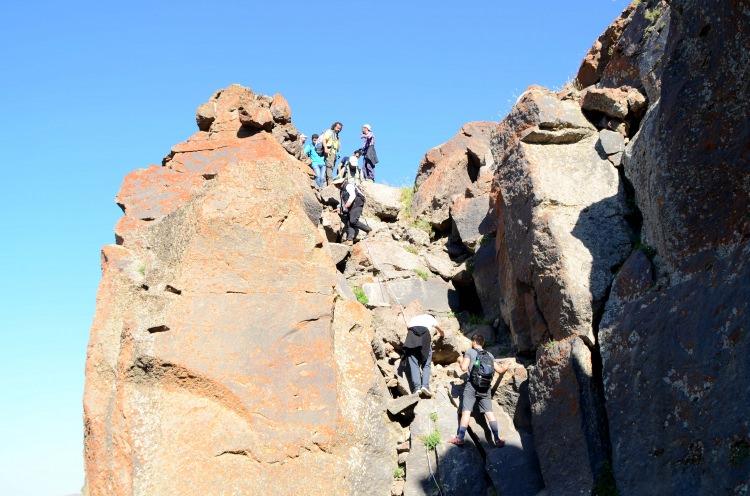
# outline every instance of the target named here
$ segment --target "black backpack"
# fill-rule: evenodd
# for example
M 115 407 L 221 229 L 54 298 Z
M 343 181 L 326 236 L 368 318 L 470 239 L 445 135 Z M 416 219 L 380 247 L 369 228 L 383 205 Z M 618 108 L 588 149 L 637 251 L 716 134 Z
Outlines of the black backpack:
M 484 350 L 477 350 L 477 356 L 472 365 L 469 377 L 470 383 L 478 390 L 485 391 L 491 386 L 495 371 L 494 368 L 494 359 L 491 354 Z

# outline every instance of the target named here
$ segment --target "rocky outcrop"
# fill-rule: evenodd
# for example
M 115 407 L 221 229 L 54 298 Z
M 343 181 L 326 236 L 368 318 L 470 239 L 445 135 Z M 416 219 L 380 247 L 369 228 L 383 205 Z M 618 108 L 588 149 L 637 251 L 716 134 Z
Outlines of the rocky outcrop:
M 493 148 L 498 166 L 496 177 L 498 214 L 501 218 L 497 239 L 501 274 L 502 312 L 510 327 L 516 346 L 521 350 L 533 350 L 546 339 L 563 339 L 571 335 L 581 335 L 592 345 L 595 341 L 593 325 L 595 314 L 603 303 L 614 270 L 622 263 L 630 250 L 629 228 L 623 218 L 626 211 L 624 191 L 616 168 L 597 151 L 598 132 L 586 119 L 576 101 L 558 99 L 554 93 L 535 87 L 527 91 L 500 126 Z M 577 140 L 559 143 L 528 141 L 526 137 L 541 132 L 565 133 L 574 130 Z
M 311 192 L 306 168 L 286 151 L 272 133 L 262 131 L 240 138 L 236 104 L 253 93 L 236 85 L 216 94 L 209 103 L 213 111 L 210 127 L 175 147 L 165 166 L 136 171 L 127 177 L 117 198 L 125 213 L 117 228 L 117 244 L 102 249 L 102 276 L 88 351 L 84 404 L 87 487 L 88 495 L 163 494 L 283 494 L 313 492 L 327 494 L 382 492 L 390 486 L 395 451 L 385 429 L 385 386 L 380 387 L 373 362 L 354 363 L 345 359 L 358 352 L 357 339 L 369 344 L 368 327 L 363 318 L 351 325 L 337 318 L 355 313 L 358 303 L 335 303 L 336 271 L 317 226 L 320 208 Z M 317 204 L 318 216 L 311 215 L 309 202 Z M 205 127 L 206 112 L 202 105 L 199 120 Z M 369 418 L 367 427 L 351 419 Z
M 115 244 L 102 248 L 102 277 L 87 358 L 85 405 L 87 496 L 145 494 L 467 494 L 538 495 L 744 494 L 750 486 L 750 389 L 740 380 L 749 374 L 747 320 L 750 285 L 749 161 L 748 3 L 644 0 L 630 5 L 591 48 L 574 83 L 557 92 L 531 86 L 501 123 L 468 123 L 452 140 L 428 151 L 419 167 L 411 209 L 408 192 L 375 183 L 363 186 L 369 202 L 363 216 L 373 231 L 353 247 L 336 243 L 341 226 L 336 189 L 313 190 L 309 168 L 296 159 L 300 147 L 288 102 L 280 95 L 268 98 L 236 85 L 216 93 L 197 113 L 198 132 L 173 148 L 162 164 L 129 173 L 116 199 L 125 213 L 115 228 Z M 490 445 L 484 418 L 473 415 L 464 449 L 444 442 L 455 430 L 465 376 L 456 363 L 475 333 L 484 337 L 497 360 L 510 366 L 493 384 L 493 407 L 507 445 L 499 450 Z M 446 336 L 433 339 L 432 399 L 410 393 L 403 355 L 407 319 L 427 310 L 437 315 Z
M 490 133 L 497 123 L 489 122 L 473 122 L 465 124 L 457 135 L 447 142 L 428 151 L 420 163 L 415 181 L 415 190 L 412 208 L 414 216 L 427 220 L 437 230 L 445 230 L 450 227 L 449 223 L 451 202 L 454 195 L 462 195 L 478 180 L 482 167 L 493 168 L 492 156 L 489 147 Z
M 641 238 L 644 251 L 636 252 L 618 274 L 602 321 L 600 335 L 615 479 L 622 494 L 664 493 L 676 490 L 694 494 L 741 494 L 750 484 L 749 436 L 750 389 L 737 380 L 750 372 L 747 314 L 750 299 L 749 240 L 750 158 L 748 151 L 750 100 L 747 47 L 750 43 L 748 3 L 673 1 L 659 96 L 649 110 L 636 137 L 628 144 L 622 166 L 631 182 L 643 220 Z M 631 461 L 636 457 L 647 460 L 636 470 Z

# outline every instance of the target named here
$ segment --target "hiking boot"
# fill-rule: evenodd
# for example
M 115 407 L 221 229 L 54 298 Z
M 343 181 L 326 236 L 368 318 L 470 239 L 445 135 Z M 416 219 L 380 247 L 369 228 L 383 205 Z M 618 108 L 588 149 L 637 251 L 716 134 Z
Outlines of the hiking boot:
M 463 447 L 465 443 L 462 439 L 455 435 L 446 441 L 449 443 L 460 447 Z
M 500 448 L 504 447 L 506 443 L 500 438 L 495 438 L 497 439 L 493 439 L 493 444 L 496 448 Z
M 419 393 L 420 397 L 428 399 L 433 397 L 431 396 L 433 396 L 431 392 L 428 388 L 422 387 L 419 391 Z

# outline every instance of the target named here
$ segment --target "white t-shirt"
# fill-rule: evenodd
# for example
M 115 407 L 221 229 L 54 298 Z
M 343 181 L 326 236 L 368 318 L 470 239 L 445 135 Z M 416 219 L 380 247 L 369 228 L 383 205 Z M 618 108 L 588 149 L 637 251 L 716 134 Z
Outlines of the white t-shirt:
M 414 317 L 408 321 L 408 327 L 426 327 L 431 333 L 434 331 L 434 327 L 438 325 L 437 320 L 432 316 L 428 314 L 421 314 Z
M 351 182 L 347 182 L 345 189 L 348 194 L 348 198 L 347 203 L 352 202 L 352 205 L 354 199 L 356 195 L 356 190 L 355 185 Z

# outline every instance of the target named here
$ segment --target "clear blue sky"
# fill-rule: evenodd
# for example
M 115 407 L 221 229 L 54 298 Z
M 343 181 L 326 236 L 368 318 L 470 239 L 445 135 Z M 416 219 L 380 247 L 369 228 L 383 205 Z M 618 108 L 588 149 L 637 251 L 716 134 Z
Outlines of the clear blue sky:
M 423 152 L 452 136 L 466 120 L 500 120 L 518 96 L 530 83 L 557 87 L 574 75 L 587 48 L 628 3 L 624 0 L 528 1 L 332 1 L 322 2 L 283 1 L 167 2 L 133 0 L 125 2 L 2 2 L 0 40 L 0 144 L 4 187 L 0 197 L 0 259 L 3 281 L 0 291 L 0 382 L 0 495 L 60 496 L 78 491 L 83 481 L 81 402 L 85 353 L 99 276 L 99 246 L 113 242 L 112 227 L 121 213 L 112 200 L 128 170 L 159 162 L 172 146 L 195 132 L 194 109 L 215 91 L 236 81 L 264 93 L 282 92 L 290 102 L 296 126 L 309 135 L 341 119 L 345 152 L 357 146 L 359 125 L 369 121 L 378 137 L 378 179 L 394 184 L 410 183 Z

